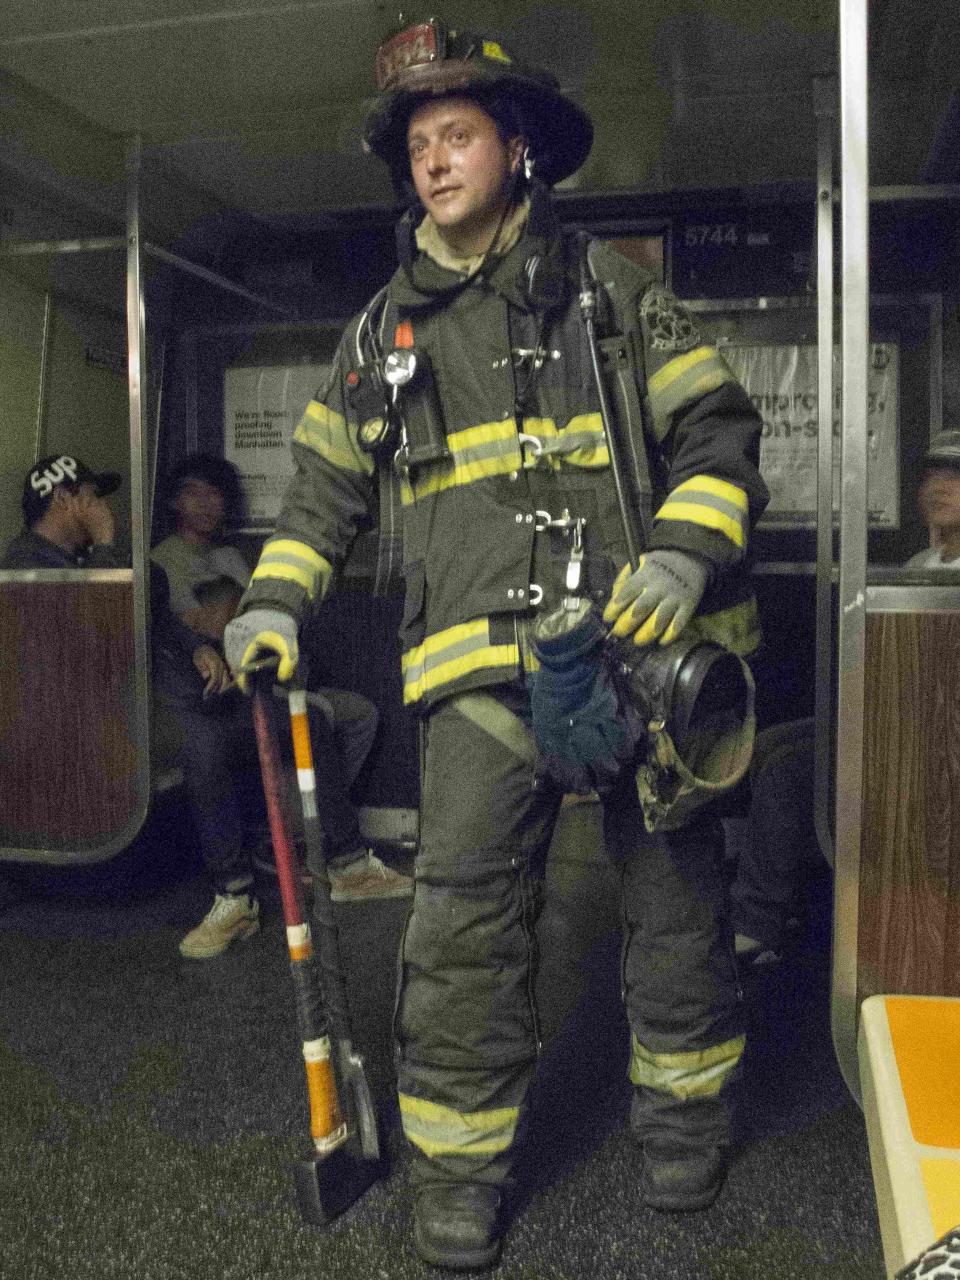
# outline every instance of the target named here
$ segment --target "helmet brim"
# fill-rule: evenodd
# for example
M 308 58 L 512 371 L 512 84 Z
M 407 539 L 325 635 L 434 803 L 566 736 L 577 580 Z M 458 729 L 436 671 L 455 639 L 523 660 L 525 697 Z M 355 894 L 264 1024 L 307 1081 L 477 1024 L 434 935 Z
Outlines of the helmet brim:
M 524 122 L 539 179 L 551 186 L 575 173 L 588 157 L 593 141 L 593 125 L 586 111 L 556 88 L 548 79 L 518 73 L 490 72 L 477 63 L 449 59 L 407 68 L 396 86 L 377 97 L 369 111 L 364 128 L 364 145 L 386 163 L 396 178 L 408 173 L 406 128 L 414 108 L 433 98 L 463 95 L 476 99 L 482 106 L 487 96 L 501 92 L 513 98 Z

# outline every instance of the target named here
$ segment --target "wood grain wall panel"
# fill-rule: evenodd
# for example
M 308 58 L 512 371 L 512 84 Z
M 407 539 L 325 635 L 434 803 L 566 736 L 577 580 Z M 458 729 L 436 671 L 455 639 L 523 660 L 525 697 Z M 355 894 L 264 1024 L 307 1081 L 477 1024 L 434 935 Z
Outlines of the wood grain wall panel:
M 88 583 L 5 583 L 0 586 L 0 723 L 0 840 L 4 845 L 56 849 L 85 848 L 98 845 L 127 826 L 136 810 L 136 746 L 132 733 L 135 690 L 131 583 L 92 582 Z
M 953 954 L 958 920 L 956 899 L 960 881 L 960 617 L 947 613 L 885 613 L 868 615 L 866 639 L 863 824 L 861 855 L 858 955 L 859 998 L 880 992 L 922 993 L 960 995 L 960 963 Z

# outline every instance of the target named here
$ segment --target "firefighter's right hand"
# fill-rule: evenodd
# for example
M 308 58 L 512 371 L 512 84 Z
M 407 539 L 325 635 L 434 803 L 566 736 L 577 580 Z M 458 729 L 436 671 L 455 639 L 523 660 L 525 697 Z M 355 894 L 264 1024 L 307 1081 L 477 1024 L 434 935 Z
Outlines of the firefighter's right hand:
M 281 609 L 256 608 L 239 615 L 228 624 L 224 633 L 224 650 L 227 661 L 242 691 L 248 693 L 247 667 L 258 658 L 275 653 L 279 658 L 277 677 L 283 683 L 294 675 L 299 658 L 297 635 L 298 629 L 295 618 Z

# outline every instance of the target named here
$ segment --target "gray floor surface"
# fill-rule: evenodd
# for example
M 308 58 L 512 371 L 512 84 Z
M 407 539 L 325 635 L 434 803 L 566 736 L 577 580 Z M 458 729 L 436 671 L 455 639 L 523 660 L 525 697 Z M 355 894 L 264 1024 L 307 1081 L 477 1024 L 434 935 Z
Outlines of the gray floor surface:
M 290 1166 L 303 1150 L 308 1116 L 282 921 L 274 884 L 264 884 L 264 929 L 214 962 L 185 963 L 175 944 L 209 907 L 206 884 L 193 859 L 156 821 L 133 854 L 95 872 L 16 879 L 0 909 L 0 1136 L 0 1280 L 64 1275 L 75 1280 L 405 1280 L 442 1274 L 418 1261 L 413 1251 L 406 1163 L 397 1127 L 390 1034 L 396 946 L 407 907 L 403 900 L 337 909 L 358 1047 L 376 1096 L 391 1169 L 348 1213 L 324 1230 L 304 1224 L 294 1196 Z M 612 877 L 596 853 L 594 814 L 570 811 L 555 842 L 540 933 L 543 956 L 538 982 L 545 1036 L 517 1200 L 495 1277 L 529 1280 L 820 1280 L 879 1280 L 884 1275 L 863 1119 L 839 1076 L 828 1033 L 828 898 L 822 882 L 811 887 L 809 917 L 780 967 L 749 976 L 743 984 L 750 1032 L 740 1141 L 719 1202 L 701 1214 L 665 1217 L 643 1208 L 636 1192 L 639 1158 L 627 1135 L 626 1028 L 618 997 L 619 944 Z

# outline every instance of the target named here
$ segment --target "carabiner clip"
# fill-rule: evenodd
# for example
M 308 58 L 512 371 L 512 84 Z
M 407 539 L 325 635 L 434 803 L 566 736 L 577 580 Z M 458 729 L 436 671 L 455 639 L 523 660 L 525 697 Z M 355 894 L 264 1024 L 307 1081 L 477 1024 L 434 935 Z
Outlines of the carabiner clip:
M 536 466 L 543 452 L 543 443 L 539 437 L 530 434 L 519 432 L 518 439 L 520 444 L 522 463 L 524 468 Z M 533 460 L 528 464 L 525 452 L 525 448 L 528 444 L 533 450 Z
M 542 602 L 543 596 L 543 589 L 537 584 L 530 584 L 528 592 L 528 601 L 530 605 L 536 607 Z

